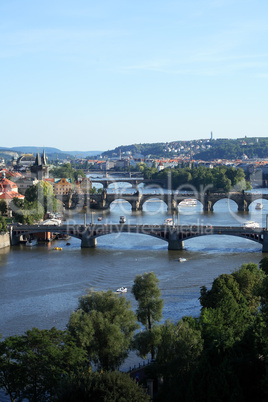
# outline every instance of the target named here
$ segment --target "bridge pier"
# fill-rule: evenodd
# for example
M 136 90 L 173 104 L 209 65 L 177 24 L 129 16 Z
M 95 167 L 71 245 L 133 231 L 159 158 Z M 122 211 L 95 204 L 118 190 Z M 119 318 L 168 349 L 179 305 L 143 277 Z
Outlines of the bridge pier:
M 262 252 L 264 253 L 268 253 L 268 233 L 266 230 L 263 235 L 263 243 Z
M 20 239 L 21 235 L 18 235 L 14 234 L 13 227 L 14 226 L 11 226 L 9 232 L 10 240 L 10 244 L 11 246 L 16 245 L 20 243 Z
M 238 203 L 238 211 L 241 212 L 248 212 L 249 210 L 247 201 L 244 198 L 242 201 Z
M 89 237 L 89 235 L 88 233 L 84 233 L 81 240 L 81 248 L 95 248 L 97 245 L 97 239 L 95 238 Z
M 170 236 L 168 242 L 168 250 L 183 250 L 184 248 L 184 242 L 181 240 L 179 240 L 178 235 L 177 233 L 170 233 Z

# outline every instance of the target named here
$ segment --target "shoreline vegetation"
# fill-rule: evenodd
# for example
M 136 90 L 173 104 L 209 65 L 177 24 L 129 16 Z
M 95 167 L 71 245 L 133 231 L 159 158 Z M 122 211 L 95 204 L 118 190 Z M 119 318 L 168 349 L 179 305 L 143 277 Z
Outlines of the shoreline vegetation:
M 163 303 L 158 285 L 159 281 L 153 272 L 136 276 L 132 290 L 138 305 L 135 315 L 129 300 L 110 291 L 104 292 L 90 292 L 79 298 L 78 307 L 71 315 L 65 331 L 59 331 L 55 327 L 48 330 L 40 330 L 33 328 L 21 336 L 10 336 L 0 342 L 0 385 L 13 402 L 23 397 L 35 401 L 53 400 L 57 401 L 120 400 L 120 396 L 131 401 L 150 401 L 147 390 L 149 380 L 154 383 L 154 400 L 159 401 L 236 401 L 267 400 L 268 394 L 267 382 L 268 342 L 268 257 L 264 257 L 258 265 L 253 263 L 243 264 L 231 274 L 222 274 L 213 281 L 211 288 L 201 287 L 199 300 L 201 308 L 199 317 L 186 316 L 174 323 L 168 320 L 161 324 Z M 141 357 L 152 356 L 151 364 L 143 369 L 142 376 L 131 379 L 129 374 L 117 371 L 130 350 L 134 350 Z

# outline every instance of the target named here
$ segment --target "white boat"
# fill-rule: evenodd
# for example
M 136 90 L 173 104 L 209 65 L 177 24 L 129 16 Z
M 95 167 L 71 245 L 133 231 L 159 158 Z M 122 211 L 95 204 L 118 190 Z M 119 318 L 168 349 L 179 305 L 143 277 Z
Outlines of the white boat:
M 259 203 L 256 204 L 255 208 L 256 210 L 260 210 L 263 209 L 263 204 L 259 202 Z
M 119 293 L 126 293 L 127 292 L 127 288 L 125 287 L 121 287 L 117 289 L 116 292 Z
M 120 223 L 121 224 L 126 223 L 126 219 L 125 216 L 120 216 L 119 224 Z
M 179 259 L 178 257 L 178 262 L 183 262 L 188 261 L 184 258 L 180 257 Z
M 37 239 L 27 239 L 26 243 L 24 244 L 29 247 L 36 245 L 37 245 L 38 241 L 37 243 Z
M 179 206 L 196 206 L 197 204 L 197 200 L 195 199 L 185 199 L 179 203 Z
M 172 218 L 169 218 L 165 219 L 165 220 L 163 224 L 165 225 L 172 226 L 173 224 L 173 219 Z
M 243 229 L 244 228 L 259 228 L 260 226 L 257 222 L 253 221 L 248 221 L 242 224 Z

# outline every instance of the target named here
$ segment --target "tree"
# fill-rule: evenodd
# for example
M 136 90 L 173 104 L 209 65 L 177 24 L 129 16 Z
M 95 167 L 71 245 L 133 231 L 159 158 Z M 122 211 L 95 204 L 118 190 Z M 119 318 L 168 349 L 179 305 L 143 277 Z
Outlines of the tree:
M 48 211 L 56 211 L 58 206 L 58 203 L 53 192 L 53 188 L 51 184 L 47 182 L 43 181 L 39 181 L 36 185 L 32 186 L 26 190 L 25 195 L 25 199 L 30 205 L 34 205 L 38 202 L 43 206 L 45 215 Z
M 135 381 L 127 374 L 119 372 L 111 372 L 103 371 L 105 372 L 86 373 L 88 372 L 81 373 L 77 376 L 72 377 L 63 382 L 58 394 L 57 400 L 60 402 L 73 402 L 104 401 L 109 402 L 120 401 L 143 402 L 150 401 L 150 397 L 145 392 L 141 386 L 137 385 Z
M 265 258 L 262 258 L 259 264 L 260 269 L 262 269 L 266 274 L 267 276 L 268 272 L 268 257 L 263 257 Z
M 39 201 L 29 202 L 26 200 L 20 200 L 16 198 L 15 197 L 12 201 L 11 206 L 13 217 L 15 218 L 16 222 L 19 222 L 25 224 L 33 224 L 35 220 L 36 221 L 43 219 L 44 215 L 44 209 L 42 205 Z
M 0 232 L 7 232 L 7 228 L 6 221 L 4 217 L 0 216 Z
M 0 211 L 2 216 L 3 214 L 3 216 L 7 214 L 8 210 L 7 204 L 5 200 L 0 200 Z
M 41 330 L 34 328 L 21 336 L 10 336 L 0 343 L 0 387 L 5 389 L 6 393 L 10 396 L 11 400 L 16 400 L 25 398 L 34 402 L 48 401 L 48 396 L 52 398 L 59 383 L 64 377 L 79 370 L 85 369 L 87 360 L 85 352 L 74 344 L 68 333 L 53 328 L 50 330 Z
M 134 281 L 134 284 L 132 288 L 132 292 L 134 296 L 138 303 L 138 307 L 136 312 L 138 320 L 144 325 L 146 331 L 150 331 L 148 332 L 147 337 L 143 335 L 137 336 L 138 344 L 139 340 L 143 341 L 147 339 L 147 344 L 150 345 L 150 348 L 152 359 L 154 359 L 155 351 L 155 346 L 153 340 L 156 333 L 153 329 L 154 324 L 162 319 L 163 300 L 160 298 L 161 292 L 158 286 L 159 281 L 153 271 L 149 273 L 145 273 L 142 275 L 137 275 Z
M 156 363 L 153 367 L 153 370 L 157 376 L 163 376 L 163 385 L 160 392 L 163 399 L 158 400 L 185 400 L 184 396 L 187 392 L 188 386 L 188 378 L 198 364 L 203 350 L 203 341 L 201 335 L 201 331 L 197 326 L 194 319 L 190 317 L 185 317 L 178 322 L 174 324 L 169 321 L 160 326 L 161 340 L 157 347 Z
M 134 333 L 138 327 L 135 315 L 131 309 L 131 304 L 125 298 L 113 293 L 112 291 L 102 292 L 97 292 L 91 291 L 79 299 L 78 309 L 71 314 L 68 325 L 68 329 L 79 345 L 87 351 L 89 360 L 95 364 L 100 368 L 107 370 L 112 370 L 119 367 L 125 359 L 130 348 Z

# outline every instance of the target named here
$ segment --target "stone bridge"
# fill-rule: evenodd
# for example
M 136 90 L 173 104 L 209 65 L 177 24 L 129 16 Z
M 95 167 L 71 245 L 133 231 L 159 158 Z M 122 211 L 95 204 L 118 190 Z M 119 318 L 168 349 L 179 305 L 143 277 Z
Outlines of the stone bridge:
M 19 243 L 21 236 L 28 236 L 42 232 L 51 232 L 65 234 L 80 239 L 82 248 L 89 248 L 96 247 L 98 237 L 111 234 L 119 234 L 123 233 L 142 234 L 152 236 L 168 242 L 168 250 L 181 250 L 184 246 L 184 241 L 196 237 L 208 235 L 228 235 L 241 237 L 262 244 L 262 252 L 268 252 L 268 233 L 266 228 L 248 228 L 233 226 L 213 226 L 179 225 L 175 226 L 163 225 L 155 225 L 103 224 L 79 225 L 66 224 L 58 226 L 38 225 L 10 225 L 10 232 L 11 246 Z
M 108 209 L 113 202 L 120 199 L 130 203 L 132 211 L 141 211 L 145 202 L 154 199 L 158 199 L 166 204 L 168 211 L 177 211 L 180 203 L 186 199 L 195 199 L 201 203 L 204 211 L 213 211 L 215 203 L 223 199 L 232 200 L 238 205 L 238 211 L 244 212 L 245 211 L 249 211 L 249 206 L 253 201 L 267 199 L 268 201 L 268 194 L 239 192 L 221 193 L 192 193 L 184 194 L 171 192 L 167 193 L 161 192 L 153 192 L 149 194 L 143 193 L 142 191 L 138 191 L 133 194 L 128 194 L 123 192 L 115 194 L 116 193 L 108 193 L 104 191 L 100 194 L 92 195 L 85 195 L 84 204 L 86 206 L 97 209 Z

